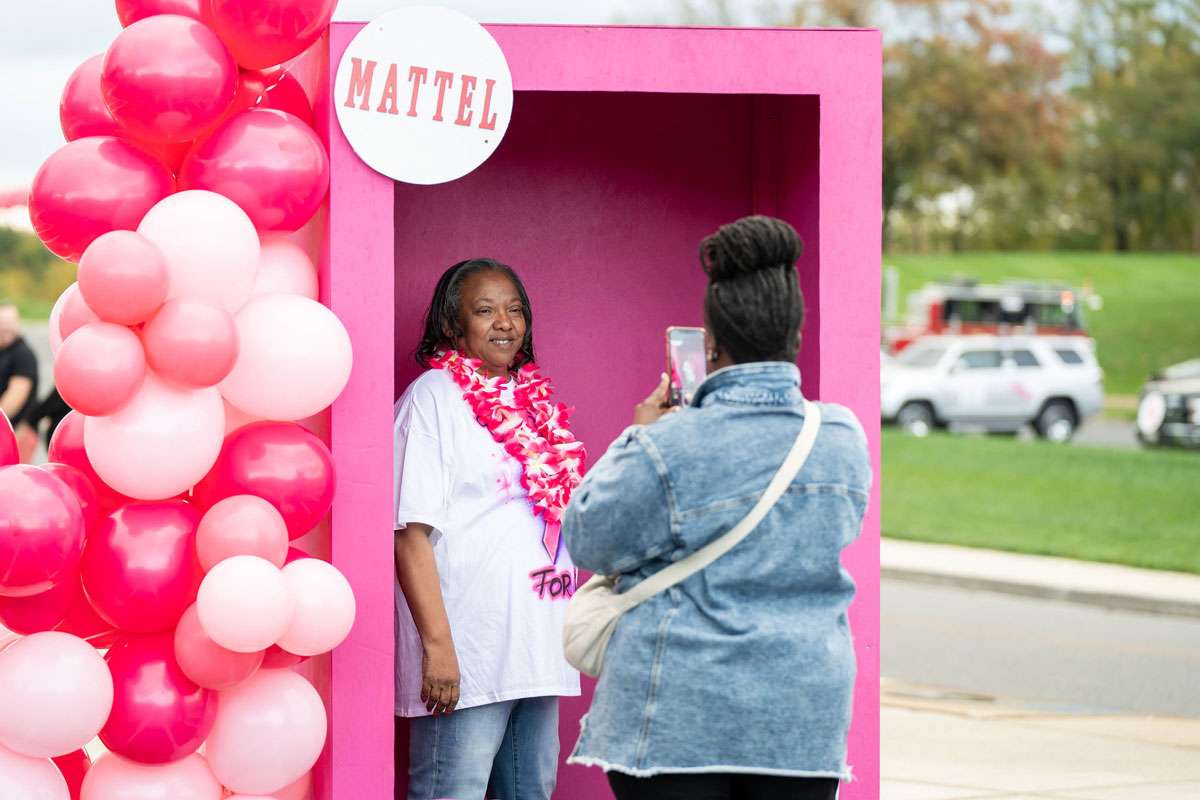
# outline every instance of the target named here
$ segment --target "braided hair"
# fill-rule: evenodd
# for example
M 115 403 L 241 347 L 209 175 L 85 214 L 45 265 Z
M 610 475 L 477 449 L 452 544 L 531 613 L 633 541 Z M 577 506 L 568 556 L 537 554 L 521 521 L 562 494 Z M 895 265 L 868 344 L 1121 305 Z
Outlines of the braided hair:
M 700 243 L 700 262 L 710 280 L 705 299 L 706 322 L 718 348 L 728 354 L 735 363 L 763 361 L 796 361 L 798 347 L 798 332 L 805 313 L 795 266 L 803 245 L 791 224 L 775 218 L 757 215 L 743 218 L 721 227 Z
M 416 361 L 423 368 L 429 369 L 431 361 L 440 351 L 456 347 L 458 339 L 464 335 L 461 304 L 462 286 L 469 277 L 480 272 L 493 271 L 501 273 L 510 279 L 516 288 L 522 303 L 522 312 L 525 322 L 525 336 L 516 359 L 516 365 L 535 361 L 532 333 L 533 322 L 531 307 L 526 289 L 514 270 L 507 265 L 490 258 L 476 258 L 458 262 L 445 271 L 436 285 L 431 303 L 425 317 L 423 335 L 414 355 Z

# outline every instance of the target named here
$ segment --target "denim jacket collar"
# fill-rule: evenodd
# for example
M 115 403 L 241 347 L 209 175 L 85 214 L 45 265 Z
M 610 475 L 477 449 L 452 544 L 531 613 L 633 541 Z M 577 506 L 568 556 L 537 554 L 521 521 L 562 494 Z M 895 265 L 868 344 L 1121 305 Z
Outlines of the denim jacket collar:
M 700 407 L 715 402 L 749 405 L 794 405 L 801 402 L 802 396 L 800 392 L 801 378 L 798 367 L 792 363 L 773 361 L 738 364 L 720 369 L 710 374 L 697 390 L 692 406 Z

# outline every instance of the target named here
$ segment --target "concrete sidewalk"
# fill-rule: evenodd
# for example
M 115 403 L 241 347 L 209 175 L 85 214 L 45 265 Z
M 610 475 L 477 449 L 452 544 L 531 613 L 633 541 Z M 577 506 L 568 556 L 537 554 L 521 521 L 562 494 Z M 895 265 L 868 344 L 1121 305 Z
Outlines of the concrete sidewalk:
M 1109 608 L 1194 617 L 1200 617 L 1200 576 L 1051 557 L 1029 555 L 955 546 L 914 542 L 885 538 L 881 544 L 881 574 L 885 578 L 949 585 L 1084 603 Z
M 1057 714 L 1024 707 L 992 698 L 899 683 L 883 679 L 881 715 L 882 800 L 1168 800 L 1200 797 L 1200 720 L 1164 717 Z

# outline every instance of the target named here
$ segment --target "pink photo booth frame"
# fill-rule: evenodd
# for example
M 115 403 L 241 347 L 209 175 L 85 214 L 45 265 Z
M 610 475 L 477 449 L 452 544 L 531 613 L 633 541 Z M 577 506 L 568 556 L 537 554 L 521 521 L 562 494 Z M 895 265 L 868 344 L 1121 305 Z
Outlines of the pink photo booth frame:
M 336 23 L 330 28 L 327 82 L 317 107 L 328 135 L 332 168 L 327 243 L 321 266 L 323 300 L 343 319 L 354 343 L 355 365 L 348 387 L 332 409 L 331 446 L 340 472 L 332 519 L 332 559 L 355 586 L 359 615 L 350 637 L 334 652 L 326 689 L 331 736 L 314 781 L 319 800 L 383 800 L 393 793 L 392 404 L 418 370 L 411 357 L 433 285 L 445 266 L 464 258 L 490 255 L 514 266 L 530 288 L 540 362 L 566 403 L 578 407 L 573 425 L 595 459 L 628 422 L 633 405 L 653 387 L 662 368 L 664 327 L 701 324 L 704 276 L 695 253 L 700 238 L 726 222 L 754 212 L 790 220 L 806 243 L 799 267 L 807 309 L 800 360 L 805 396 L 850 406 L 867 430 L 876 482 L 862 535 L 843 558 L 859 587 L 850 615 L 859 661 L 848 756 L 856 778 L 841 790 L 845 800 L 879 797 L 879 324 L 882 109 L 880 35 L 877 31 L 488 25 L 509 60 L 516 92 L 512 124 L 496 155 L 472 174 L 446 185 L 400 185 L 363 165 L 340 132 L 329 91 L 340 57 L 362 23 Z M 600 770 L 562 766 L 556 798 L 588 800 L 611 797 Z M 562 758 L 571 751 L 592 690 L 586 681 L 584 696 L 562 703 Z

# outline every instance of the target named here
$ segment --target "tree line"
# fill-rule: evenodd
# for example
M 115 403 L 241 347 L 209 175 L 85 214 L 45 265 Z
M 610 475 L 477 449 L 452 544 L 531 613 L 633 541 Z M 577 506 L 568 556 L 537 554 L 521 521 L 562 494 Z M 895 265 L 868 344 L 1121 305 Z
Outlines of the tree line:
M 1200 252 L 1200 0 L 1081 0 L 1068 4 L 1017 4 L 1001 0 L 787 0 L 756 5 L 752 21 L 774 25 L 879 27 L 884 33 L 884 247 L 912 251 L 990 249 L 1170 250 Z M 696 23 L 746 24 L 746 5 L 723 0 L 692 0 L 681 5 L 681 17 Z

